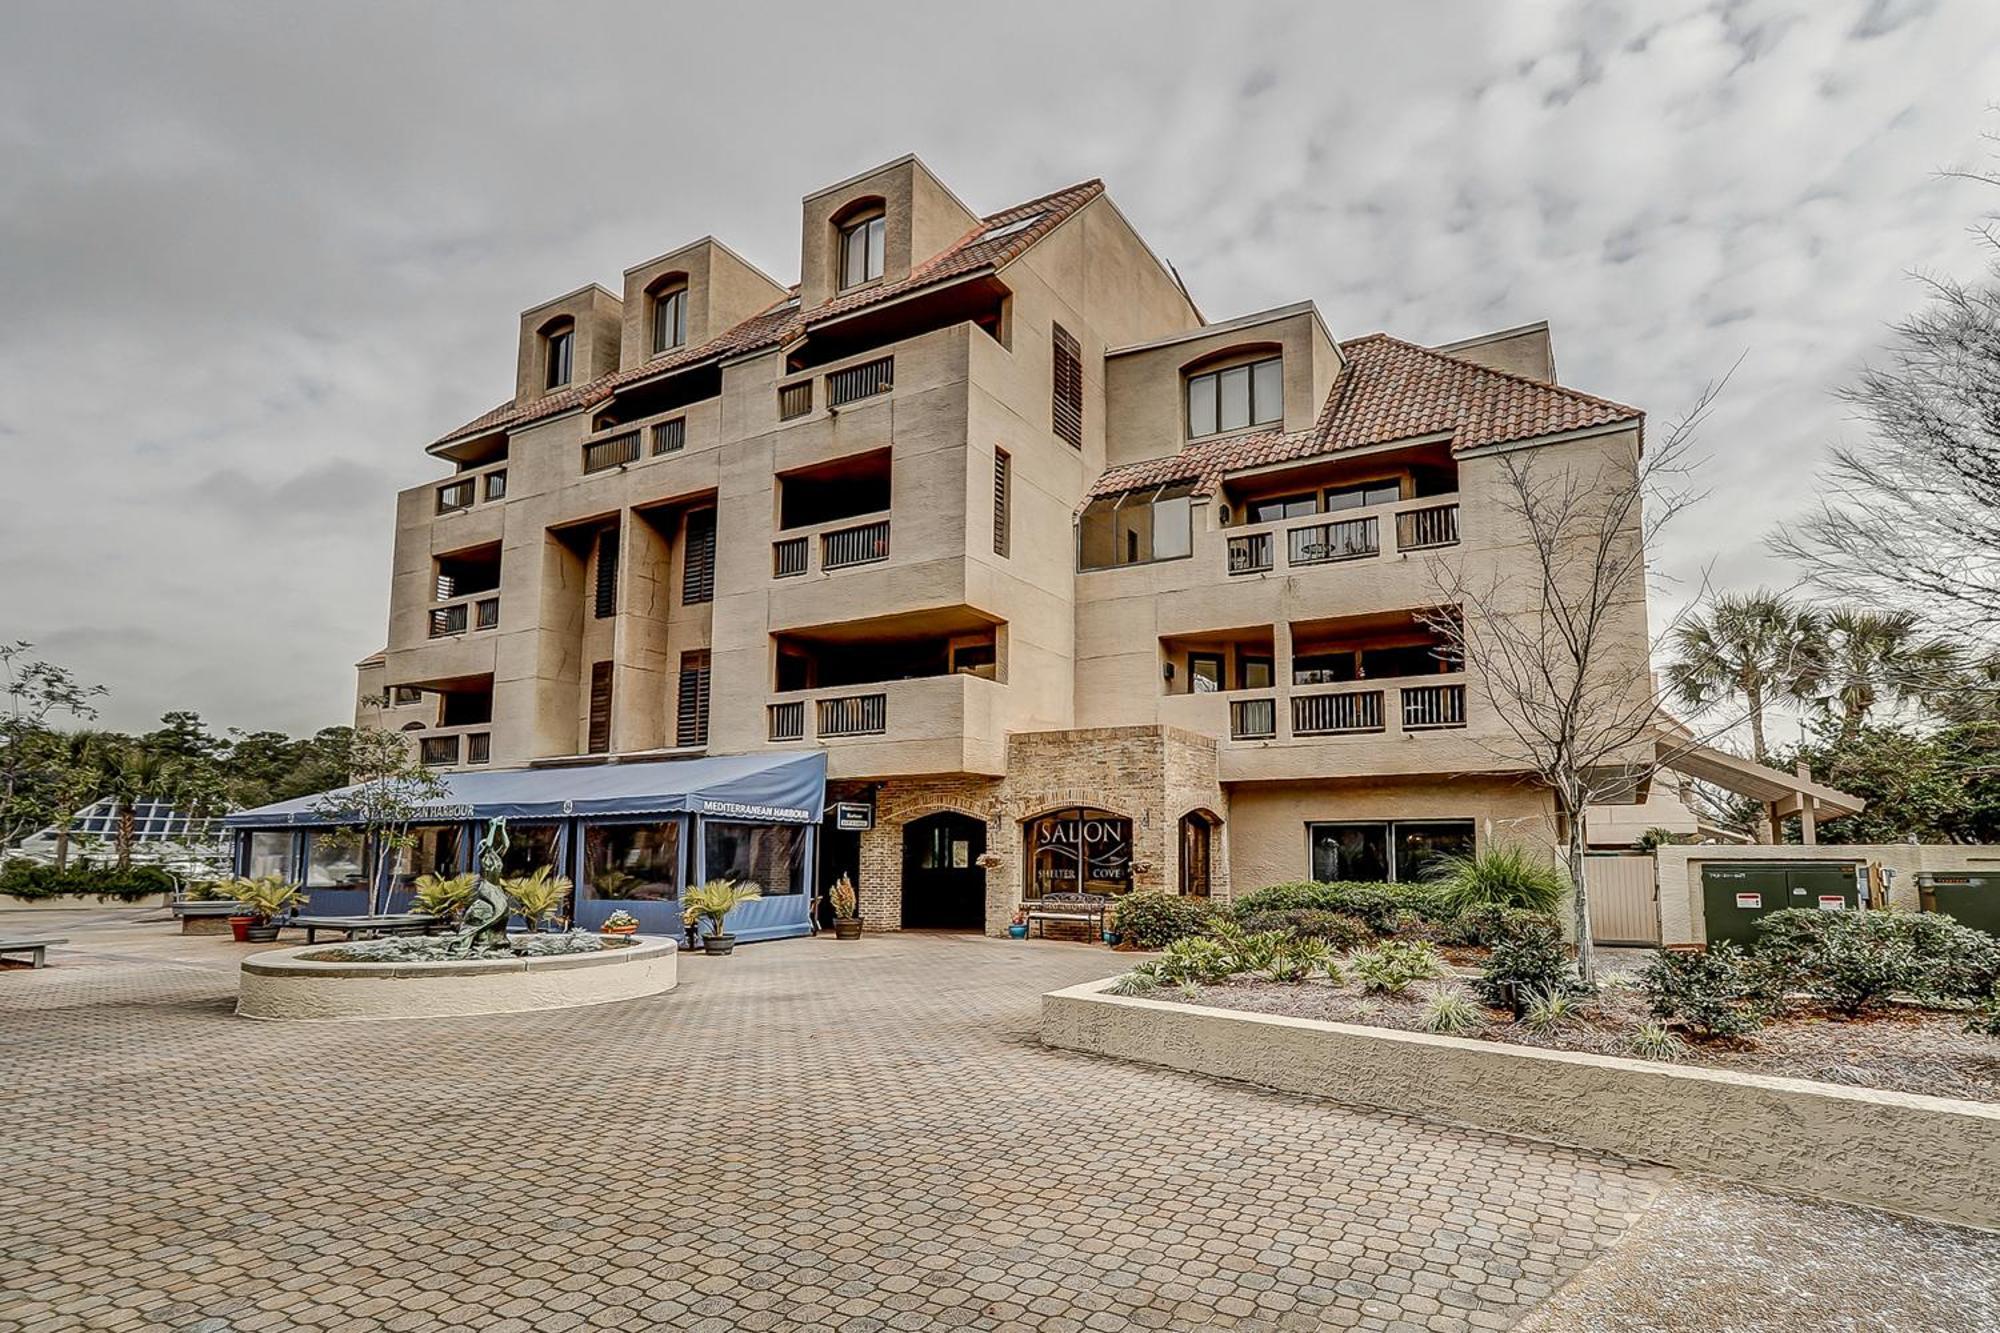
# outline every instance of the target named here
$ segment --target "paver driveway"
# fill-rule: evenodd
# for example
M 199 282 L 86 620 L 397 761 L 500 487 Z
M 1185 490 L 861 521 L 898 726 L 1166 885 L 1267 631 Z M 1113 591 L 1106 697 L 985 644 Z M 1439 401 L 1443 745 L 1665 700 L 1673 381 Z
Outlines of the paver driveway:
M 0 1102 L 10 1129 L 0 1195 L 0 1327 L 225 1330 L 685 1328 L 722 1329 L 1506 1328 L 1619 1234 L 1648 1203 L 1663 1177 L 1606 1160 L 1042 1049 L 1033 1038 L 1038 992 L 1116 970 L 1101 949 L 950 937 L 788 942 L 684 961 L 679 991 L 651 1000 L 558 1013 L 424 1023 L 260 1024 L 231 1016 L 238 945 L 173 938 L 158 926 L 66 930 L 81 948 L 44 973 L 0 976 Z

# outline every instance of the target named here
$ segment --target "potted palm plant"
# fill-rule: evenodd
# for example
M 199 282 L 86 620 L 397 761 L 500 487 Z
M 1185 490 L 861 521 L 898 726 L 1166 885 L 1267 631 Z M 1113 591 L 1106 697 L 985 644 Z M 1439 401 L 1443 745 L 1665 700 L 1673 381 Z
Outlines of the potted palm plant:
M 412 897 L 408 908 L 410 912 L 434 916 L 447 923 L 457 919 L 472 901 L 478 882 L 477 875 L 469 873 L 450 877 L 427 874 L 419 877 L 415 882 Z
M 611 936 L 629 936 L 634 934 L 640 929 L 640 923 L 636 917 L 627 911 L 620 909 L 611 913 L 600 927 L 600 933 Z
M 240 913 L 229 918 L 234 938 L 239 942 L 274 942 L 278 937 L 279 918 L 302 900 L 302 895 L 296 886 L 277 874 L 255 878 L 241 878 L 230 881 L 225 887 L 228 894 L 239 905 Z
M 690 925 L 698 922 L 705 926 L 703 941 L 704 952 L 711 955 L 727 955 L 733 952 L 736 937 L 725 932 L 724 927 L 728 915 L 741 903 L 761 899 L 761 891 L 757 885 L 725 879 L 715 879 L 689 890 L 683 898 L 684 918 Z
M 828 893 L 829 901 L 834 917 L 834 929 L 837 940 L 855 940 L 861 938 L 862 924 L 859 912 L 857 891 L 849 876 L 843 873 L 830 888 Z
M 522 917 L 529 932 L 538 932 L 559 913 L 568 900 L 573 882 L 566 877 L 555 875 L 549 866 L 541 866 L 529 875 L 503 879 L 500 886 L 517 913 Z

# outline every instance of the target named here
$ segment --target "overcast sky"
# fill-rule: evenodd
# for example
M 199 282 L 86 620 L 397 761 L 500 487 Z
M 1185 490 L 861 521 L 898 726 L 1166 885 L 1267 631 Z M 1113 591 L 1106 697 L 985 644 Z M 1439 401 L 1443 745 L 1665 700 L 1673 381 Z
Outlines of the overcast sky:
M 1096 175 L 1215 320 L 1310 297 L 1342 338 L 1379 330 L 1430 343 L 1548 318 L 1565 382 L 1671 416 L 1742 354 L 1746 358 L 1708 432 L 1710 501 L 1672 534 L 1661 563 L 1685 579 L 1711 562 L 1724 585 L 1788 580 L 1760 548 L 1766 530 L 1810 497 L 1815 463 L 1848 426 L 1830 394 L 1918 299 L 1912 267 L 1972 273 L 1979 260 L 1968 227 L 2000 200 L 1937 169 L 1986 163 L 2000 83 L 2000 5 L 1983 0 L 1819 0 L 1809 3 L 1199 5 L 1064 3 L 735 5 L 6 3 L 0 10 L 0 639 L 23 638 L 111 690 L 106 722 L 141 727 L 169 707 L 195 707 L 216 724 L 306 730 L 351 719 L 352 663 L 383 643 L 394 491 L 440 474 L 422 444 L 510 393 L 518 311 L 711 231 L 784 282 L 796 278 L 800 196 L 863 168 L 913 150 L 982 213 Z

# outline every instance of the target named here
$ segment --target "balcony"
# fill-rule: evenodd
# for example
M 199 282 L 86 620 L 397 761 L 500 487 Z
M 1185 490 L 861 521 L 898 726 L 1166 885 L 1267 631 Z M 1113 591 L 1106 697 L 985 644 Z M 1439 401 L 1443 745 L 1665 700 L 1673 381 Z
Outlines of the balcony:
M 1230 576 L 1274 571 L 1275 537 L 1282 532 L 1286 569 L 1374 560 L 1384 556 L 1436 550 L 1459 544 L 1458 503 L 1456 496 L 1427 498 L 1343 512 L 1338 516 L 1318 516 L 1310 520 L 1290 519 L 1250 527 L 1226 529 L 1226 571 Z M 1384 530 L 1394 534 L 1394 547 L 1385 550 L 1381 540 Z
M 1005 727 L 999 714 L 1006 686 L 976 674 L 959 674 L 806 690 L 778 696 L 765 704 L 763 726 L 767 742 L 777 745 L 820 745 L 827 750 L 830 776 L 844 778 L 931 773 L 978 773 L 996 776 L 1004 771 Z
M 829 408 L 834 409 L 893 389 L 894 357 L 883 357 L 829 373 L 826 377 L 826 397 Z
M 773 542 L 773 578 L 780 579 L 802 577 L 814 572 L 828 573 L 886 561 L 891 554 L 891 519 L 884 515 L 858 524 L 845 520 L 804 533 L 780 538 Z
M 641 455 L 643 432 L 633 428 L 601 439 L 588 441 L 582 445 L 582 471 L 586 474 L 600 472 L 627 465 L 638 460 Z
M 1472 733 L 1479 718 L 1469 715 L 1462 674 L 1348 682 L 1335 686 L 1291 686 L 1270 690 L 1172 694 L 1160 698 L 1159 718 L 1162 723 L 1223 739 L 1220 772 L 1224 780 L 1293 780 L 1409 773 L 1477 771 L 1496 766 L 1495 758 Z
M 445 768 L 484 765 L 490 762 L 491 750 L 490 722 L 466 726 L 433 728 L 410 734 L 416 742 L 419 762 L 427 767 Z
M 469 596 L 434 606 L 429 611 L 429 638 L 436 639 L 498 628 L 500 600 L 497 595 Z

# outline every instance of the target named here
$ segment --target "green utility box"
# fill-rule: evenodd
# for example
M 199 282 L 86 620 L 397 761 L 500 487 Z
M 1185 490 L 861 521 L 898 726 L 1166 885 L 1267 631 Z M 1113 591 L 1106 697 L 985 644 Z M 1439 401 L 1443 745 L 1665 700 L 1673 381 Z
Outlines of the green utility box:
M 1927 872 L 1918 875 L 1919 896 L 1923 910 L 1950 914 L 1963 925 L 2000 936 L 2000 875 Z
M 1706 937 L 1710 944 L 1728 939 L 1746 947 L 1755 940 L 1757 920 L 1770 912 L 1792 908 L 1853 911 L 1859 909 L 1859 881 L 1866 869 L 1852 862 L 1745 862 L 1741 863 L 1705 863 L 1702 868 L 1703 900 Z

